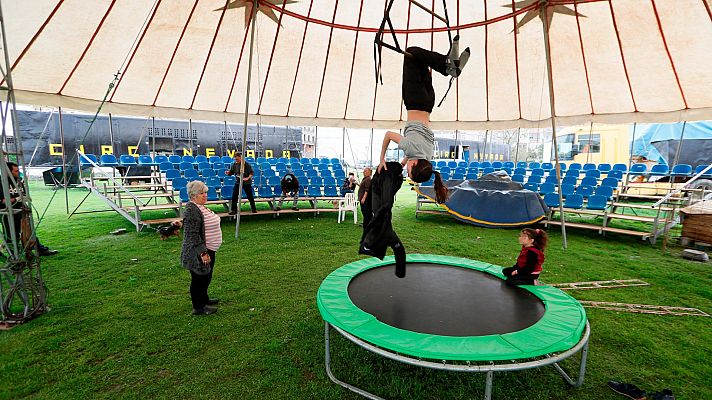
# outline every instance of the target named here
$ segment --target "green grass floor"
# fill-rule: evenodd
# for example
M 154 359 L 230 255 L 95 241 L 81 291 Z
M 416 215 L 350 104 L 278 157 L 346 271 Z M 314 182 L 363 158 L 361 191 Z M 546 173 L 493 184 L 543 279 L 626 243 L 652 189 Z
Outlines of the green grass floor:
M 180 237 L 162 241 L 154 230 L 135 233 L 132 226 L 114 212 L 66 216 L 64 191 L 57 193 L 39 227 L 39 238 L 60 254 L 42 260 L 43 275 L 49 290 L 49 311 L 28 323 L 0 333 L 0 398 L 59 399 L 106 398 L 137 399 L 155 398 L 256 399 L 355 399 L 360 397 L 330 382 L 324 370 L 324 326 L 314 300 L 322 279 L 339 266 L 364 257 L 356 254 L 362 227 L 348 223 L 336 224 L 336 214 L 244 217 L 237 241 L 234 223 L 223 221 L 224 244 L 219 251 L 210 294 L 222 300 L 217 314 L 204 317 L 191 316 L 188 272 L 179 266 Z M 621 399 L 605 386 L 608 380 L 631 382 L 647 390 L 672 389 L 678 399 L 712 399 L 712 319 L 704 317 L 651 315 L 587 309 L 592 331 L 586 380 L 580 389 L 569 388 L 552 367 L 526 371 L 495 374 L 493 399 Z M 553 228 L 542 280 L 548 283 L 640 278 L 651 286 L 568 292 L 578 299 L 690 307 L 712 313 L 712 275 L 710 265 L 680 259 L 680 248 L 666 249 L 631 238 L 569 229 L 568 250 L 562 250 L 562 236 Z M 453 399 L 482 398 L 484 391 L 483 374 L 447 373 L 403 365 L 368 353 L 334 333 L 332 337 L 333 368 L 338 377 L 389 399 Z M 478 228 L 438 214 L 415 217 L 415 195 L 405 187 L 399 194 L 392 221 L 408 252 L 443 254 L 474 259 L 505 266 L 511 265 L 518 253 L 517 230 Z M 31 187 L 35 206 L 43 212 L 54 192 L 36 184 Z M 80 189 L 69 190 L 69 204 L 72 209 L 85 195 Z M 90 196 L 83 209 L 101 209 L 101 203 Z M 125 227 L 129 233 L 115 237 L 108 232 Z M 568 360 L 562 366 L 575 369 L 577 362 Z

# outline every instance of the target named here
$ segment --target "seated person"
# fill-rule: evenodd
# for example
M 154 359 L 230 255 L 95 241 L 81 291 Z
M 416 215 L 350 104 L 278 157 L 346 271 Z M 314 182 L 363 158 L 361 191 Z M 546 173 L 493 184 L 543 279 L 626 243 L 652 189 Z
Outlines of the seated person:
M 540 229 L 534 229 L 526 228 L 521 230 L 518 240 L 522 247 L 516 262 L 512 267 L 504 268 L 502 272 L 506 278 L 506 283 L 514 285 L 535 285 L 538 278 L 543 269 L 542 268 L 545 259 L 544 252 L 548 242 L 548 237 L 546 232 Z
M 350 172 L 347 178 L 345 178 L 340 189 L 341 193 L 341 196 L 343 196 L 347 193 L 352 193 L 354 192 L 357 185 L 357 182 L 355 176 L 353 172 Z
M 281 188 L 282 192 L 280 199 L 275 211 L 280 211 L 283 201 L 287 195 L 294 197 L 292 210 L 299 210 L 297 203 L 299 199 L 299 191 L 300 185 L 298 180 L 296 176 L 291 173 L 287 173 L 282 179 L 280 183 Z

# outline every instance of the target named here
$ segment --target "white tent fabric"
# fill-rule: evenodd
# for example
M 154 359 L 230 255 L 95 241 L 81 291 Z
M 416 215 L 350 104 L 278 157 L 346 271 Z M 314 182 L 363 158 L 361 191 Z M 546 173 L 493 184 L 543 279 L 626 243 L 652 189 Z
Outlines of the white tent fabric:
M 17 102 L 95 112 L 106 95 L 102 112 L 176 118 L 241 122 L 244 117 L 250 38 L 245 22 L 246 0 L 1 0 Z M 556 116 L 559 124 L 681 121 L 712 119 L 712 16 L 710 0 L 549 0 L 549 10 L 554 11 L 550 29 L 551 55 Z M 266 124 L 398 128 L 406 115 L 400 97 L 402 55 L 383 48 L 383 85 L 375 84 L 373 33 L 382 21 L 386 0 L 300 0 L 293 2 L 259 0 L 249 120 Z M 550 112 L 542 20 L 534 17 L 539 0 L 446 0 L 451 27 L 461 35 L 461 47 L 470 46 L 473 56 L 441 107 L 435 109 L 432 118 L 434 129 L 487 129 L 547 126 Z M 406 0 L 395 0 L 390 15 L 401 47 L 416 45 L 446 53 L 449 46 L 443 23 Z M 433 73 L 437 99 L 444 94 L 449 79 Z M 442 0 L 419 1 L 443 15 Z M 113 88 L 108 87 L 118 71 L 118 80 Z M 515 35 L 514 26 L 527 20 Z

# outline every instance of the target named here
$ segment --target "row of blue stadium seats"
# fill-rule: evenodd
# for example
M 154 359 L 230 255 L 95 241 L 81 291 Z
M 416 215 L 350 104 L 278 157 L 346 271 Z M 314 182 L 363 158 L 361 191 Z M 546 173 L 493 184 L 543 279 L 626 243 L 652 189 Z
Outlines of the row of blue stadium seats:
M 322 186 L 309 185 L 305 188 L 300 186 L 300 198 L 308 199 L 318 197 L 331 197 L 338 198 L 342 196 L 336 186 L 332 185 L 324 186 L 322 191 Z M 227 200 L 231 200 L 234 194 L 234 185 L 224 185 L 222 186 L 208 186 L 208 201 Z M 274 186 L 270 185 L 260 185 L 256 190 L 256 198 L 261 199 L 271 199 L 282 196 L 281 185 Z M 179 188 L 174 188 L 174 190 L 178 190 L 179 194 L 180 200 L 187 203 L 189 199 L 186 186 Z
M 596 186 L 563 184 L 561 187 L 561 194 L 563 198 L 567 197 L 574 194 L 581 195 L 585 199 L 595 195 L 605 196 L 604 197 L 609 200 L 613 199 L 616 188 L 604 185 Z M 556 193 L 558 196 L 558 191 L 555 185 L 548 183 L 544 183 L 540 185 L 528 183 L 524 185 L 524 189 L 530 190 L 538 193 L 544 196 L 551 193 Z
M 584 197 L 579 194 L 571 194 L 564 199 L 563 207 L 569 209 L 584 209 L 598 211 L 604 211 L 607 207 L 610 200 L 604 196 L 595 194 L 588 197 L 585 206 L 584 203 Z M 550 208 L 555 209 L 560 206 L 560 201 L 558 193 L 549 193 L 544 196 L 544 203 Z
M 194 180 L 199 180 L 205 183 L 209 187 L 219 187 L 225 185 L 235 185 L 236 181 L 235 176 L 227 176 L 223 178 L 216 176 L 204 177 L 194 176 L 186 177 L 177 177 L 173 179 L 171 185 L 175 190 L 186 187 L 187 183 Z M 314 177 L 308 178 L 304 177 L 301 181 L 301 186 L 313 185 L 311 186 L 339 186 L 336 178 L 332 177 Z M 269 185 L 272 186 L 280 186 L 281 178 L 277 176 L 272 176 L 270 177 L 261 177 L 253 180 L 253 186 Z
M 103 166 L 133 166 L 137 165 L 148 166 L 158 166 L 162 163 L 170 163 L 176 165 L 183 163 L 197 164 L 204 163 L 216 164 L 215 163 L 233 164 L 233 158 L 229 156 L 211 156 L 209 157 L 201 155 L 194 156 L 186 155 L 182 156 L 176 155 L 156 155 L 153 157 L 150 155 L 140 155 L 136 156 L 127 154 L 120 155 L 118 159 L 114 154 L 106 154 L 99 157 L 93 154 L 85 154 L 80 157 L 80 165 L 86 165 L 97 164 Z M 259 157 L 255 159 L 251 157 L 246 157 L 245 160 L 250 163 L 275 165 L 279 163 L 288 164 L 292 164 L 297 163 L 305 165 L 341 165 L 341 161 L 336 158 L 328 159 L 330 158 L 269 158 Z
M 208 178 L 216 176 L 222 178 L 227 177 L 225 169 L 217 169 L 207 168 L 200 171 L 191 168 L 183 170 L 170 169 L 165 171 L 166 180 L 171 181 L 177 178 L 182 177 L 192 180 L 200 177 L 204 178 Z M 332 170 L 323 170 L 319 171 L 313 170 L 293 170 L 292 173 L 296 176 L 298 180 L 303 181 L 314 178 L 328 178 L 335 179 L 338 183 L 347 177 L 343 170 L 335 170 L 332 174 Z M 273 177 L 280 179 L 290 171 L 286 170 L 277 171 L 270 169 L 262 171 L 255 170 L 253 176 L 253 180 L 258 180 L 262 177 L 270 178 Z

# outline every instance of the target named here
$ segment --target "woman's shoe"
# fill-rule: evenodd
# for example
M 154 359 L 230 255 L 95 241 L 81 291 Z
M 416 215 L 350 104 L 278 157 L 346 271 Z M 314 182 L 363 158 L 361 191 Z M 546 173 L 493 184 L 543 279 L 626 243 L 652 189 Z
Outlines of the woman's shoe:
M 208 315 L 213 314 L 217 312 L 217 308 L 215 307 L 211 307 L 207 306 L 200 309 L 193 309 L 192 315 Z

